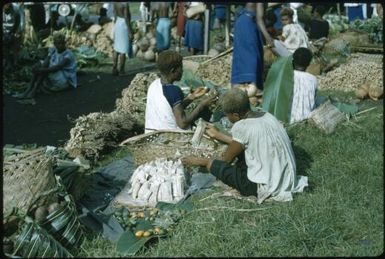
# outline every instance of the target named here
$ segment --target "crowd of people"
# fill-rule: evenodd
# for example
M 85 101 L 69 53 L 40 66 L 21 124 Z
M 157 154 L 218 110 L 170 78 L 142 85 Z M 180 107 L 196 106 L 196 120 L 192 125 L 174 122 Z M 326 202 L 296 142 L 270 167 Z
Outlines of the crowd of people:
M 322 18 L 326 11 L 325 7 L 320 4 L 314 6 L 312 19 L 305 23 L 298 17 L 300 5 L 280 4 L 246 3 L 238 8 L 234 14 L 231 89 L 220 98 L 215 94 L 206 95 L 207 88 L 199 87 L 186 97 L 175 83 L 181 79 L 183 71 L 183 57 L 179 52 L 183 44 L 193 55 L 203 52 L 204 12 L 209 6 L 202 2 L 177 2 L 172 4 L 168 2 L 143 2 L 140 8 L 143 21 L 152 23 L 156 33 L 157 66 L 161 76 L 150 84 L 148 88 L 145 116 L 145 132 L 160 130 L 190 130 L 198 118 L 209 121 L 211 116 L 209 108 L 213 103 L 220 101 L 223 113 L 232 124 L 231 136 L 219 131 L 209 123 L 205 134 L 229 145 L 221 158 L 210 159 L 197 157 L 184 157 L 183 164 L 191 166 L 204 166 L 211 173 L 225 183 L 239 190 L 242 195 L 255 195 L 260 203 L 269 198 L 280 201 L 288 201 L 292 199 L 292 193 L 301 192 L 307 185 L 307 178 L 296 174 L 296 167 L 294 155 L 289 138 L 282 124 L 272 115 L 266 111 L 250 109 L 257 106 L 259 97 L 263 96 L 264 86 L 264 45 L 273 50 L 278 56 L 289 55 L 293 57 L 294 81 L 290 111 L 290 123 L 301 121 L 307 118 L 315 106 L 315 98 L 317 87 L 317 78 L 306 72 L 314 54 L 309 49 L 309 42 L 328 37 L 330 24 Z M 76 61 L 72 52 L 66 48 L 64 35 L 56 34 L 54 38 L 54 47 L 50 49 L 47 58 L 33 70 L 34 75 L 30 85 L 24 93 L 14 96 L 20 98 L 32 98 L 38 89 L 59 90 L 77 86 L 76 71 Z M 130 55 L 133 34 L 129 2 L 116 2 L 101 9 L 101 20 L 114 20 L 113 46 L 113 64 L 112 73 L 116 75 L 124 73 L 126 57 Z M 11 4 L 5 4 L 3 12 L 3 43 L 15 48 L 20 26 L 20 16 L 15 6 Z M 223 28 L 227 16 L 225 4 L 213 5 L 215 23 L 212 27 Z M 177 28 L 177 42 L 175 50 L 171 50 L 171 25 L 174 17 Z M 349 19 L 362 17 L 355 6 L 347 6 Z M 185 112 L 188 105 L 197 99 L 201 100 L 191 112 Z M 277 46 L 282 46 L 287 52 L 277 51 Z

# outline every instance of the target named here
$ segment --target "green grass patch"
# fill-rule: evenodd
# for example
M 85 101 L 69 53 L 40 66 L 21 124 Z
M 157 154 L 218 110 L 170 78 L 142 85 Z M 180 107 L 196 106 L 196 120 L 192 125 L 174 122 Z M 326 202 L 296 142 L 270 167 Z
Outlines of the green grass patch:
M 170 238 L 159 239 L 136 255 L 142 257 L 229 256 L 375 256 L 383 253 L 384 244 L 383 163 L 384 157 L 383 140 L 383 101 L 376 102 L 366 100 L 358 104 L 360 111 L 375 107 L 375 109 L 361 114 L 347 122 L 341 123 L 333 134 L 327 135 L 310 122 L 301 123 L 288 128 L 288 133 L 292 141 L 297 163 L 297 174 L 308 176 L 310 186 L 302 193 L 294 196 L 294 201 L 285 203 L 267 202 L 260 205 L 229 198 L 209 198 L 201 200 L 219 190 L 215 188 L 197 194 L 191 197 L 195 209 L 181 219 Z M 90 234 L 82 247 L 78 256 L 86 257 L 113 257 L 122 256 L 116 251 L 115 246 L 105 239 Z M 99 165 L 104 165 L 128 155 L 126 150 L 119 149 L 106 158 Z M 347 100 L 352 98 L 351 94 L 330 92 L 331 96 Z M 241 211 L 244 209 L 261 209 L 256 211 Z

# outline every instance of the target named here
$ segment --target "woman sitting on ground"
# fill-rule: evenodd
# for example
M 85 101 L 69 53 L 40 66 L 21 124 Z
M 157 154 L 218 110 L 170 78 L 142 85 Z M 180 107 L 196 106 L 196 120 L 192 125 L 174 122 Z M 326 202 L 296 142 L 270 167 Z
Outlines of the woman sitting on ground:
M 76 88 L 77 86 L 77 73 L 76 75 L 77 65 L 75 57 L 72 51 L 66 48 L 65 35 L 60 33 L 58 33 L 53 36 L 54 47 L 49 48 L 47 56 L 45 60 L 35 66 L 32 71 L 33 73 L 33 77 L 29 86 L 23 93 L 15 95 L 13 97 L 22 98 L 34 98 L 37 89 L 41 88 L 52 91 L 61 91 L 71 87 Z
M 209 125 L 206 133 L 210 136 L 229 145 L 221 159 L 213 159 L 191 156 L 183 158 L 183 163 L 187 165 L 200 166 L 206 167 L 209 172 L 226 184 L 238 190 L 243 196 L 256 196 L 258 203 L 262 203 L 265 199 L 270 198 L 277 201 L 288 201 L 292 200 L 292 193 L 298 192 L 302 192 L 304 187 L 308 186 L 307 177 L 301 176 L 296 176 L 296 167 L 294 155 L 290 140 L 285 130 L 278 120 L 272 114 L 259 111 L 255 112 L 250 109 L 250 104 L 248 96 L 244 91 L 238 88 L 233 88 L 224 95 L 221 103 L 223 112 L 233 125 L 231 131 L 232 136 L 225 135 Z M 238 158 L 238 161 L 233 165 L 234 158 Z

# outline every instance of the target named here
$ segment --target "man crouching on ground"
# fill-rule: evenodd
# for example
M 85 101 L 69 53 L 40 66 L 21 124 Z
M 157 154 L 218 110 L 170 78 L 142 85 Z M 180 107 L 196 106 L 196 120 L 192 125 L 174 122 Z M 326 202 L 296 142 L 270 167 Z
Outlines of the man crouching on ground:
M 77 66 L 76 59 L 72 51 L 66 48 L 65 34 L 60 33 L 55 33 L 53 39 L 54 47 L 48 49 L 48 54 L 44 61 L 33 68 L 33 77 L 29 86 L 23 93 L 14 95 L 17 98 L 33 98 L 38 88 L 44 88 L 43 82 L 47 84 L 46 90 L 55 91 L 60 91 L 71 87 L 76 88 L 77 86 L 77 73 L 76 75 Z
M 216 101 L 217 97 L 213 95 L 202 100 L 192 112 L 188 114 L 185 113 L 185 108 L 194 100 L 204 95 L 206 91 L 204 87 L 199 87 L 192 93 L 185 97 L 181 89 L 172 83 L 181 80 L 183 71 L 183 57 L 176 51 L 167 50 L 160 53 L 158 58 L 157 65 L 161 75 L 161 78 L 154 80 L 149 87 L 147 94 L 146 110 L 145 115 L 145 133 L 157 130 L 184 130 L 189 129 L 192 124 L 199 116 L 208 121 L 210 117 L 208 108 L 212 103 Z
M 257 197 L 258 203 L 262 203 L 265 199 L 270 198 L 277 201 L 288 201 L 292 200 L 292 193 L 298 192 L 302 192 L 303 188 L 307 186 L 307 177 L 301 176 L 296 177 L 296 167 L 294 155 L 289 138 L 285 130 L 278 120 L 272 115 L 266 112 L 258 111 L 251 111 L 248 95 L 243 91 L 237 88 L 233 88 L 223 96 L 221 104 L 223 111 L 229 120 L 234 124 L 231 130 L 232 137 L 220 132 L 210 124 L 205 132 L 210 136 L 229 145 L 227 149 L 224 153 L 221 160 L 196 157 L 192 156 L 186 157 L 182 160 L 185 165 L 205 166 L 209 172 L 226 184 L 238 190 L 242 195 L 247 196 L 253 195 Z M 231 164 L 237 156 L 239 160 L 233 165 Z

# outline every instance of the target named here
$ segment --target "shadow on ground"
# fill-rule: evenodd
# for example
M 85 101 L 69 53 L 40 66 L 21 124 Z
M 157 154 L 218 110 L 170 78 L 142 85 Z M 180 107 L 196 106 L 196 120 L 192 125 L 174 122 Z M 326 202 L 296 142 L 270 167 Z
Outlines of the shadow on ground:
M 9 95 L 3 95 L 3 145 L 8 144 L 20 145 L 23 144 L 29 144 L 61 146 L 70 138 L 70 129 L 75 125 L 70 121 L 82 115 L 86 115 L 93 112 L 112 112 L 115 108 L 115 103 L 116 99 L 121 97 L 121 93 L 124 88 L 128 87 L 132 79 L 136 75 L 124 76 L 113 76 L 110 74 L 98 72 L 87 72 L 79 75 L 78 79 L 80 87 L 63 92 L 48 94 L 40 93 L 35 97 L 36 105 L 30 105 L 20 104 L 16 99 Z

